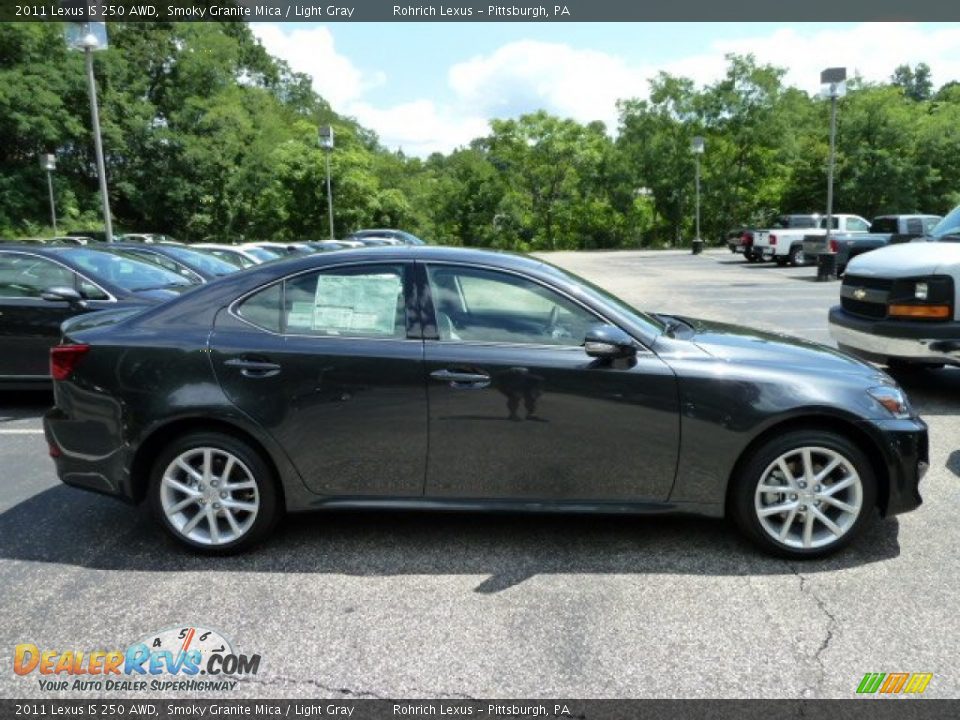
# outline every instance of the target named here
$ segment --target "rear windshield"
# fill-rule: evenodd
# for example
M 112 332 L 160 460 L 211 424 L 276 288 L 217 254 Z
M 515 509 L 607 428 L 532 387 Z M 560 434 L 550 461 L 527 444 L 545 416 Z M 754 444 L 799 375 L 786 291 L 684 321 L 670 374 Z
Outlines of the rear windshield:
M 199 248 L 187 248 L 172 246 L 165 246 L 165 252 L 192 268 L 219 276 L 228 274 L 238 271 L 238 267 L 216 256 L 210 252 Z
M 895 218 L 875 218 L 870 227 L 870 233 L 898 233 L 898 220 Z

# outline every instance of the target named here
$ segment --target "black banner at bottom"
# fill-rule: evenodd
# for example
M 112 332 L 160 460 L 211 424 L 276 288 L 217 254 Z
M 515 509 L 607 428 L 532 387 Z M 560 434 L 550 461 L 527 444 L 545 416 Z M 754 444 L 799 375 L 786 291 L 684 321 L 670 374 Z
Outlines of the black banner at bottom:
M 258 720 L 277 718 L 313 719 L 318 718 L 342 718 L 352 720 L 401 720 L 405 718 L 433 718 L 438 720 L 537 718 L 584 720 L 611 720 L 625 718 L 633 720 L 778 720 L 785 718 L 844 720 L 921 720 L 960 717 L 960 700 L 873 697 L 848 700 L 459 700 L 397 700 L 375 699 L 339 700 L 156 700 L 0 700 L 0 718 L 156 718 L 248 718 Z

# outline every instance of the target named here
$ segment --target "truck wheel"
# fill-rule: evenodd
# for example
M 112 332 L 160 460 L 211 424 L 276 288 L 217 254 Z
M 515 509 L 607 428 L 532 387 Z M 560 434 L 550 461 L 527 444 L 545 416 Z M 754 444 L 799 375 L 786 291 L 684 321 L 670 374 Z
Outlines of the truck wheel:
M 805 258 L 802 246 L 796 245 L 791 248 L 789 254 L 789 262 L 791 266 L 799 266 L 804 264 Z
M 745 259 L 750 263 L 754 263 L 758 261 L 759 258 L 752 252 L 749 251 L 744 254 Z
M 787 258 L 776 256 L 775 259 L 776 264 L 781 267 L 785 266 L 787 263 Z

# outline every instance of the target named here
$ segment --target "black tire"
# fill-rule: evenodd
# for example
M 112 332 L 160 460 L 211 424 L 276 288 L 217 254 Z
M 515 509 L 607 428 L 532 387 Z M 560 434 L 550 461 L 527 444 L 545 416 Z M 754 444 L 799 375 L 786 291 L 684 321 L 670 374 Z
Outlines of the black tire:
M 775 259 L 776 264 L 781 267 L 785 266 L 787 263 L 787 259 L 783 257 L 777 256 Z
M 746 252 L 744 256 L 748 263 L 754 263 L 759 262 L 760 258 L 752 252 Z
M 869 459 L 859 447 L 843 435 L 828 431 L 796 430 L 771 439 L 751 453 L 740 466 L 736 477 L 732 479 L 728 507 L 729 513 L 741 532 L 767 553 L 791 559 L 813 559 L 827 556 L 843 548 L 856 539 L 876 516 L 877 494 L 877 482 Z M 844 534 L 829 544 L 819 547 L 793 547 L 774 538 L 763 528 L 757 514 L 754 501 L 757 487 L 768 467 L 783 454 L 802 447 L 817 447 L 831 450 L 845 457 L 859 475 L 862 491 L 859 514 Z
M 796 245 L 790 248 L 788 259 L 790 265 L 795 267 L 804 264 L 804 260 L 805 260 L 802 246 Z
M 156 520 L 176 541 L 198 552 L 213 555 L 223 555 L 235 553 L 249 548 L 262 540 L 272 531 L 282 514 L 276 479 L 270 466 L 259 452 L 244 441 L 225 433 L 200 431 L 187 434 L 177 438 L 159 453 L 151 471 L 148 492 L 149 501 Z M 234 455 L 252 475 L 259 501 L 259 506 L 251 526 L 238 538 L 230 542 L 214 545 L 197 542 L 181 533 L 173 524 L 163 509 L 161 482 L 165 472 L 174 460 L 184 453 L 191 450 L 206 447 L 213 448 Z

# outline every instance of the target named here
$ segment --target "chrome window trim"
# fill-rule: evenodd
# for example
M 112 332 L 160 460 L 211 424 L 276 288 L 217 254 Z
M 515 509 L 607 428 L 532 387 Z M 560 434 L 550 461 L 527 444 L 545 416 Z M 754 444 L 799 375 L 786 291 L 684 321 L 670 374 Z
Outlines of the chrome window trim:
M 83 298 L 92 302 L 118 302 L 117 298 L 98 283 L 90 279 L 86 274 L 67 265 L 54 258 L 44 255 L 40 255 L 29 251 L 0 249 L 0 258 L 5 254 L 14 254 L 27 256 L 42 260 L 47 260 L 65 269 L 96 287 L 107 296 L 107 299 L 95 299 Z M 0 299 L 5 300 L 35 300 L 43 298 L 36 298 L 9 296 L 4 296 L 0 295 Z

